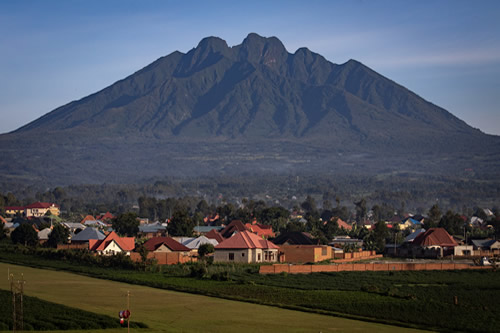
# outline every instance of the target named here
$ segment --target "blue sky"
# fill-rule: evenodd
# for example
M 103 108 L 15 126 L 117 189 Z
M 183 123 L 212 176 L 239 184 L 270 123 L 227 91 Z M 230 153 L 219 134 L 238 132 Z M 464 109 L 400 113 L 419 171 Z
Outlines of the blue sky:
M 352 58 L 361 62 L 433 103 L 439 105 L 483 132 L 500 135 L 500 1 L 385 1 L 381 0 L 323 1 L 138 1 L 48 0 L 31 1 L 1 0 L 0 5 L 0 133 L 9 132 L 60 106 L 98 91 L 144 67 L 153 61 L 176 50 L 187 52 L 206 36 L 219 36 L 231 46 L 240 44 L 249 32 L 255 32 L 263 36 L 277 36 L 290 53 L 301 47 L 306 47 L 338 65 Z

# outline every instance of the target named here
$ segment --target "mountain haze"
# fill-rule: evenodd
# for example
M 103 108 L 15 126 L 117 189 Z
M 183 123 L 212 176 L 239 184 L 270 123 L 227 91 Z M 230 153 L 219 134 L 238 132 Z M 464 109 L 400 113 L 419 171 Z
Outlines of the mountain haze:
M 499 137 L 484 134 L 446 111 L 354 60 L 338 65 L 303 47 L 291 54 L 276 37 L 265 38 L 252 33 L 239 45 L 229 47 L 225 41 L 216 37 L 207 37 L 186 54 L 177 51 L 156 61 L 126 78 L 94 94 L 60 107 L 11 133 L 0 135 L 0 152 L 5 158 L 0 163 L 0 170 L 4 171 L 1 180 L 48 181 L 64 184 L 84 182 L 127 182 L 152 177 L 222 173 L 267 172 L 379 172 L 392 170 L 422 172 L 457 172 L 470 167 L 468 158 L 477 160 L 473 167 L 486 173 L 495 171 L 500 150 Z M 419 161 L 417 166 L 408 160 Z

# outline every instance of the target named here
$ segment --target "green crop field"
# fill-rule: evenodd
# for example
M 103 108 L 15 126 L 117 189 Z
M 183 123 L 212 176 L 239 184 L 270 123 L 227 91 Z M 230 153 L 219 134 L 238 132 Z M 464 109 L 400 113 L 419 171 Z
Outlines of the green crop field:
M 0 263 L 0 277 L 3 273 L 5 278 L 0 278 L 0 289 L 9 290 L 8 272 L 13 273 L 19 278 L 22 272 L 26 281 L 25 294 L 56 303 L 97 313 L 116 317 L 118 322 L 118 311 L 126 309 L 126 295 L 129 290 L 131 294 L 130 305 L 132 319 L 145 323 L 149 328 L 131 330 L 139 332 L 286 332 L 423 332 L 418 330 L 347 319 L 324 315 L 295 311 L 260 305 L 176 292 L 92 278 L 65 272 L 32 268 Z M 126 332 L 126 329 L 108 329 L 101 332 Z

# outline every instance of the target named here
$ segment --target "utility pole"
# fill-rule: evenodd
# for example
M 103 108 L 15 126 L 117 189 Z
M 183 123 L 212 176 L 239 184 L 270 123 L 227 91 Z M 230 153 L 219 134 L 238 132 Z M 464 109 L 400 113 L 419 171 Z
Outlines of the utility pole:
M 25 282 L 23 274 L 21 274 L 21 279 L 16 281 L 13 274 L 10 274 L 9 278 L 11 286 L 12 300 L 12 307 L 13 329 L 13 333 L 17 330 L 23 331 L 23 300 L 24 286 Z
M 130 291 L 127 291 L 127 311 L 129 311 L 129 315 L 127 319 L 127 332 L 129 333 L 130 331 Z

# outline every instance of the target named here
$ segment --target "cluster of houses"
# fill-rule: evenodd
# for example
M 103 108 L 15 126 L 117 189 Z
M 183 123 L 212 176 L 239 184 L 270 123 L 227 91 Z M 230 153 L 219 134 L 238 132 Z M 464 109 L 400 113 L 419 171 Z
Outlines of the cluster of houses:
M 160 264 L 184 263 L 197 260 L 199 247 L 207 243 L 214 247 L 213 258 L 215 262 L 262 263 L 282 262 L 299 263 L 365 258 L 373 256 L 372 252 L 363 250 L 363 241 L 345 236 L 335 238 L 327 245 L 321 245 L 310 234 L 303 232 L 289 232 L 276 235 L 271 226 L 255 222 L 245 223 L 235 220 L 225 226 L 214 226 L 214 217 L 206 217 L 206 225 L 195 227 L 193 231 L 194 237 L 168 237 L 167 223 L 151 222 L 141 218 L 137 237 L 121 237 L 112 230 L 111 223 L 114 217 L 110 212 L 97 216 L 86 215 L 79 223 L 58 222 L 69 230 L 69 244 L 61 244 L 58 248 L 68 248 L 87 249 L 99 255 L 111 255 L 119 253 L 130 255 L 133 260 L 141 260 L 141 256 L 137 251 L 137 244 L 142 244 L 147 251 L 148 258 L 154 258 Z M 474 240 L 468 245 L 454 238 L 441 228 L 424 229 L 424 218 L 420 216 L 409 216 L 404 219 L 395 219 L 386 223 L 389 227 L 398 223 L 400 230 L 412 231 L 401 244 L 386 247 L 387 254 L 396 256 L 409 257 L 473 256 L 496 255 L 500 253 L 500 242 L 493 240 Z M 51 219 L 58 219 L 60 214 L 59 206 L 55 204 L 38 202 L 24 207 L 6 207 L 7 214 L 16 216 L 23 215 L 29 223 L 42 216 L 50 215 Z M 52 226 L 39 230 L 34 222 L 34 227 L 42 244 L 47 240 L 52 230 Z M 337 222 L 338 226 L 348 232 L 354 226 L 338 218 L 333 218 L 323 223 Z M 15 222 L 10 222 L 0 217 L 6 228 L 13 231 L 17 226 Z M 481 226 L 481 221 L 475 219 L 471 222 Z

